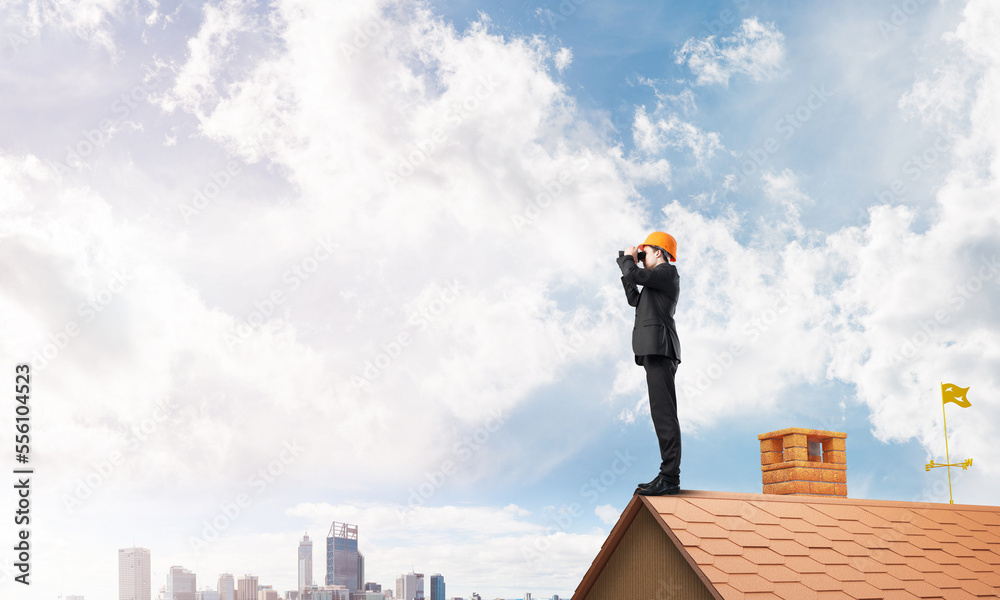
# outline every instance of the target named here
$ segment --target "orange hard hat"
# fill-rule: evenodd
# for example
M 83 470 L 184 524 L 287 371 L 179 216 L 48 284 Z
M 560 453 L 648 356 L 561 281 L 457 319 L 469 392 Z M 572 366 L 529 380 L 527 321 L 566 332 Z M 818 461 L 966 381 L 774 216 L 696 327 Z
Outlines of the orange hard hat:
M 670 254 L 669 260 L 676 263 L 677 249 L 677 245 L 676 241 L 672 235 L 662 232 L 657 231 L 650 234 L 643 243 L 639 247 L 641 248 L 647 245 L 657 246 Z

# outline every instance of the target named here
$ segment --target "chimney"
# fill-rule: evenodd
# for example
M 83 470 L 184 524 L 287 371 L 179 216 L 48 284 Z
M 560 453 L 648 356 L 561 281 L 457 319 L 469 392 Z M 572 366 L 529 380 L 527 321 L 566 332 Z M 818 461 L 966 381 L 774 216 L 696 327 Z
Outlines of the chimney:
M 846 433 L 797 428 L 789 428 L 759 435 L 761 455 L 763 494 L 826 496 L 847 497 L 846 474 Z

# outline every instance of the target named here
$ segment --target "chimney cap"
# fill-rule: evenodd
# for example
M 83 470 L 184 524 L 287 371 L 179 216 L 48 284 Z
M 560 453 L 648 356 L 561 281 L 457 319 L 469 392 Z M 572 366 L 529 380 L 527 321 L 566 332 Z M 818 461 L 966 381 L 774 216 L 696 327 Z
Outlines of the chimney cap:
M 758 439 L 761 440 L 784 436 L 788 434 L 803 434 L 809 437 L 830 438 L 835 438 L 846 439 L 847 434 L 843 432 L 830 431 L 792 427 L 758 435 Z

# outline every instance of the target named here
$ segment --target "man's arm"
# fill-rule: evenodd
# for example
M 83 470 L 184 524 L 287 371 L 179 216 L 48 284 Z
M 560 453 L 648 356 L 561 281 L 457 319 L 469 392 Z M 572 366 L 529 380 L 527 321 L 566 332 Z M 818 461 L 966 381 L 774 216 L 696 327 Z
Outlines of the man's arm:
M 631 256 L 618 257 L 618 262 L 623 274 L 623 284 L 626 280 L 634 286 L 639 285 L 662 291 L 671 291 L 677 285 L 668 270 L 660 269 L 641 269 L 636 265 Z
M 638 305 L 640 293 L 633 281 L 627 277 L 623 276 L 621 280 L 623 284 L 627 299 L 629 305 L 634 307 Z M 632 269 L 638 269 L 631 255 L 622 255 L 618 257 L 617 261 L 624 275 L 627 269 L 626 264 L 630 264 Z

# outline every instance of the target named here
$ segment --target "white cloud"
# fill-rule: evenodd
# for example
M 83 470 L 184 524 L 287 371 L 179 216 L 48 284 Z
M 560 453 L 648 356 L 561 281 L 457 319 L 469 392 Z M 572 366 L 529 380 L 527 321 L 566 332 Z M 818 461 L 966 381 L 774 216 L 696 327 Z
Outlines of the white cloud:
M 689 87 L 686 87 L 676 94 L 672 94 L 662 91 L 658 87 L 665 83 L 662 81 L 640 76 L 638 79 L 638 83 L 649 87 L 653 90 L 657 98 L 657 112 L 666 109 L 686 115 L 694 113 L 697 109 L 693 90 Z
M 605 524 L 612 525 L 616 523 L 620 516 L 620 511 L 611 505 L 601 505 L 594 508 L 595 513 Z
M 764 171 L 761 176 L 764 192 L 767 197 L 773 201 L 785 204 L 798 204 L 808 199 L 803 192 L 799 189 L 798 178 L 791 170 L 786 168 L 780 173 L 776 173 L 772 171 Z
M 636 146 L 647 152 L 656 152 L 663 148 L 666 144 L 661 139 L 655 127 L 646 114 L 645 106 L 641 106 L 636 108 L 635 118 L 633 124 L 633 140 Z
M 762 190 L 766 198 L 785 209 L 785 219 L 776 221 L 765 215 L 762 219 L 759 235 L 771 237 L 773 239 L 786 239 L 778 233 L 784 231 L 800 239 L 806 239 L 807 234 L 799 223 L 803 205 L 813 205 L 812 200 L 800 189 L 798 178 L 791 170 L 786 168 L 780 174 L 769 170 L 761 173 Z
M 236 41 L 240 34 L 252 33 L 259 35 L 265 33 L 252 12 L 253 6 L 239 0 L 225 0 L 216 5 L 206 3 L 203 8 L 204 20 L 196 36 L 187 41 L 188 52 L 184 64 L 178 68 L 171 92 L 159 100 L 165 110 L 171 111 L 178 107 L 200 115 L 206 105 L 214 104 L 217 100 L 215 86 L 224 66 L 235 61 L 241 50 Z
M 657 153 L 667 147 L 690 152 L 699 167 L 703 167 L 708 160 L 715 156 L 716 152 L 723 149 L 718 132 L 704 132 L 693 124 L 681 120 L 677 114 L 670 114 L 666 117 L 661 117 L 654 120 L 647 114 L 645 106 L 638 106 L 636 110 L 633 125 L 633 139 L 639 149 L 647 153 Z
M 761 22 L 755 17 L 743 20 L 734 35 L 717 40 L 714 35 L 699 39 L 691 38 L 675 54 L 676 64 L 686 64 L 696 77 L 696 85 L 722 84 L 728 86 L 729 79 L 736 74 L 744 74 L 759 82 L 776 76 L 782 72 L 785 57 L 784 36 L 773 23 Z
M 669 189 L 671 180 L 672 168 L 670 163 L 666 159 L 660 158 L 645 160 L 635 156 L 625 157 L 620 147 L 614 149 L 609 152 L 625 177 L 636 184 L 653 183 L 660 184 Z
M 116 44 L 113 38 L 113 20 L 118 19 L 130 3 L 125 0 L 13 0 L 4 2 L 5 22 L 12 31 L 5 39 L 16 49 L 30 40 L 39 38 L 46 27 L 67 31 L 92 44 L 104 48 L 112 54 L 116 53 Z
M 559 72 L 563 72 L 572 62 L 573 56 L 571 49 L 564 47 L 558 50 L 554 57 L 555 64 Z
M 645 154 L 657 154 L 668 147 L 693 157 L 697 168 L 704 170 L 708 161 L 719 151 L 724 150 L 717 132 L 706 131 L 687 121 L 697 110 L 693 92 L 690 88 L 685 88 L 675 95 L 658 90 L 659 81 L 640 77 L 639 83 L 652 88 L 657 100 L 655 109 L 649 114 L 645 105 L 636 106 L 633 118 L 632 134 L 635 147 Z
M 964 107 L 968 97 L 967 80 L 971 74 L 968 66 L 964 63 L 950 64 L 944 68 L 935 70 L 933 76 L 920 76 L 910 90 L 900 98 L 898 106 L 905 114 L 918 116 L 927 123 L 939 123 L 952 118 Z

